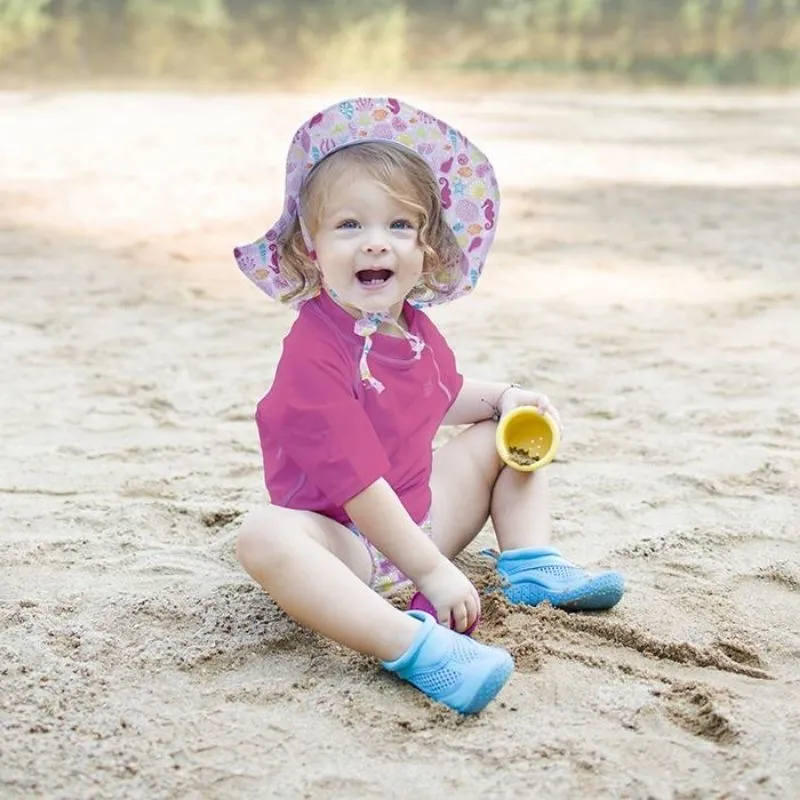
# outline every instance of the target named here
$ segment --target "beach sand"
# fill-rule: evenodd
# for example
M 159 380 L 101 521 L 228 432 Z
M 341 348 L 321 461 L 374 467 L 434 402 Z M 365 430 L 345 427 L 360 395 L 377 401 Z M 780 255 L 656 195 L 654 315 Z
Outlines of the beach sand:
M 629 798 L 791 798 L 800 793 L 800 95 L 583 93 L 405 96 L 459 126 L 495 160 L 504 198 L 497 241 L 476 295 L 433 312 L 469 376 L 531 383 L 551 396 L 566 422 L 563 446 L 550 471 L 557 546 L 588 568 L 619 568 L 629 580 L 624 601 L 610 613 L 571 615 L 550 608 L 516 611 L 489 597 L 477 636 L 510 648 L 518 668 L 497 702 L 467 720 L 435 705 L 370 662 L 297 627 L 239 570 L 232 548 L 240 515 L 266 501 L 253 412 L 268 387 L 292 313 L 267 300 L 236 270 L 231 248 L 257 237 L 281 211 L 285 149 L 295 126 L 334 95 L 5 92 L 0 95 L 0 505 L 0 794 L 3 798 L 480 797 Z M 489 525 L 460 563 L 476 581 L 488 575 L 478 548 L 494 544 Z

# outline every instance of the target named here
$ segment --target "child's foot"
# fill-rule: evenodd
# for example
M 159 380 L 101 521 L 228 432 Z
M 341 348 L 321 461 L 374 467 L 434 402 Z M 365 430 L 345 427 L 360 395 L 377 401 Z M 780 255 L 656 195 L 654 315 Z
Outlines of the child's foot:
M 546 601 L 555 607 L 576 611 L 609 609 L 619 602 L 624 592 L 625 584 L 623 576 L 617 572 L 609 571 L 593 575 L 563 558 L 558 550 L 551 548 L 526 548 L 506 551 L 497 556 L 497 569 L 507 582 L 503 590 L 510 602 L 534 606 Z
M 418 633 L 408 650 L 394 662 L 381 662 L 387 670 L 394 672 L 433 699 L 463 714 L 479 713 L 499 692 L 513 672 L 513 661 L 509 653 L 499 648 L 483 645 L 466 636 L 439 625 L 433 617 L 426 613 L 412 610 L 405 613 L 423 622 Z

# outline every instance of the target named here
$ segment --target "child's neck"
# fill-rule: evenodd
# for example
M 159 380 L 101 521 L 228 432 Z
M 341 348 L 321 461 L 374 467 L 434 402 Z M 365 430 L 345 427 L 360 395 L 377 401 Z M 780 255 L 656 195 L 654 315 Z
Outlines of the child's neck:
M 387 322 L 382 322 L 378 329 L 378 333 L 398 338 L 404 338 L 402 331 L 408 332 L 408 325 L 405 316 L 405 310 L 403 306 L 396 320 L 396 324 L 392 324 Z
M 393 337 L 400 338 L 404 338 L 402 331 L 408 332 L 409 328 L 405 316 L 405 302 L 399 304 L 399 308 L 390 310 L 387 313 L 396 320 L 396 325 L 389 322 L 382 322 L 376 332 Z M 355 319 L 360 319 L 364 316 L 364 312 L 359 309 L 340 302 L 328 292 L 327 293 L 331 300 Z

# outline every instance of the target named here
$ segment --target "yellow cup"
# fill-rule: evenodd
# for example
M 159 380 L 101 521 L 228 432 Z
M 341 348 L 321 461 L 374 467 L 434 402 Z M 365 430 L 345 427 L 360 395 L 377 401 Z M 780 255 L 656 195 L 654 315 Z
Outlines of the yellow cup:
M 507 413 L 500 421 L 496 430 L 496 445 L 498 453 L 505 464 L 514 469 L 524 472 L 532 472 L 550 463 L 555 456 L 560 445 L 560 435 L 556 422 L 548 415 L 541 412 L 534 406 L 521 406 Z

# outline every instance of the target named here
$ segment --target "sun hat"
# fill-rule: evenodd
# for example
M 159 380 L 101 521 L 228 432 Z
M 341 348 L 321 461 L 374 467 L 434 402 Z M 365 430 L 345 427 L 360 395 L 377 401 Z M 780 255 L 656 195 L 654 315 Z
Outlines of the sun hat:
M 273 299 L 281 300 L 298 287 L 281 270 L 281 242 L 300 211 L 300 190 L 315 166 L 336 151 L 365 142 L 383 142 L 406 148 L 420 156 L 429 166 L 438 185 L 443 217 L 452 232 L 458 247 L 457 256 L 443 265 L 447 279 L 439 290 L 430 289 L 408 300 L 415 307 L 422 308 L 448 302 L 472 291 L 476 286 L 495 235 L 500 199 L 499 189 L 493 168 L 487 157 L 459 131 L 431 114 L 391 97 L 362 97 L 342 101 L 319 112 L 304 123 L 294 134 L 287 157 L 284 207 L 280 218 L 265 234 L 254 242 L 236 247 L 234 253 L 239 268 L 252 282 Z M 367 362 L 372 336 L 383 321 L 401 327 L 386 313 L 369 313 L 355 323 L 354 330 L 366 339 L 360 365 L 362 379 L 380 392 L 384 386 L 371 375 Z M 417 337 L 401 329 L 418 359 L 425 345 Z M 307 250 L 313 256 L 313 244 L 301 216 L 300 222 Z M 310 297 L 290 301 L 297 308 Z
M 316 114 L 299 128 L 293 137 L 287 158 L 284 208 L 279 220 L 261 237 L 254 242 L 236 248 L 234 254 L 241 271 L 270 297 L 279 300 L 295 288 L 281 273 L 279 242 L 292 224 L 298 211 L 301 186 L 313 168 L 325 157 L 342 148 L 363 142 L 389 142 L 410 149 L 428 164 L 439 186 L 444 219 L 452 230 L 461 252 L 461 261 L 447 266 L 455 272 L 448 293 L 436 292 L 409 302 L 418 307 L 431 306 L 450 301 L 471 291 L 476 285 L 495 234 L 500 198 L 495 173 L 486 156 L 460 132 L 428 113 L 393 98 L 364 97 L 342 101 Z M 304 230 L 307 250 L 312 253 L 312 244 Z

